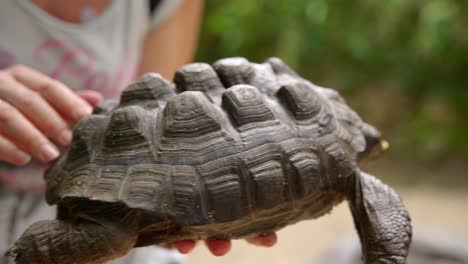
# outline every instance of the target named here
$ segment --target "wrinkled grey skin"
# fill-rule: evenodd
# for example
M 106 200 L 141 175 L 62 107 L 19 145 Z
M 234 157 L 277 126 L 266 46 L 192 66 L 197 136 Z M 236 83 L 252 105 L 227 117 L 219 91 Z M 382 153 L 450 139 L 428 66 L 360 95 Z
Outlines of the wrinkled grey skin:
M 146 74 L 124 91 L 119 104 L 108 103 L 96 109 L 96 113 L 77 125 L 70 148 L 46 173 L 48 204 L 58 204 L 57 220 L 34 223 L 14 244 L 9 253 L 18 264 L 35 263 L 102 263 L 126 254 L 132 248 L 187 239 L 236 239 L 273 231 L 302 220 L 316 218 L 328 212 L 344 199 L 348 200 L 363 249 L 364 263 L 405 263 L 411 238 L 410 218 L 395 191 L 374 177 L 360 170 L 356 163 L 383 149 L 379 132 L 372 126 L 363 122 L 336 91 L 317 86 L 301 78 L 278 59 L 273 58 L 262 64 L 251 63 L 241 57 L 219 60 L 211 66 L 203 63 L 189 64 L 178 70 L 173 84 L 156 74 Z

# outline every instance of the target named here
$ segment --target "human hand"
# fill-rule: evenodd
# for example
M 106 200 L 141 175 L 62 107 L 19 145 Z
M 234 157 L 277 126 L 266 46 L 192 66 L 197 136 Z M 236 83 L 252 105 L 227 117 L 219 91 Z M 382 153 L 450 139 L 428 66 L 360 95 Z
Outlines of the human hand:
M 226 254 L 230 251 L 231 247 L 231 240 L 206 240 L 205 243 L 208 248 L 213 255 L 218 256 L 222 256 Z M 265 234 L 246 239 L 248 243 L 250 243 L 259 246 L 267 247 L 271 247 L 276 244 L 277 240 L 277 236 L 275 232 Z M 173 243 L 173 247 L 177 249 L 181 254 L 186 254 L 193 250 L 197 242 L 193 240 L 180 240 L 182 241 L 177 241 Z
M 64 147 L 69 145 L 72 135 L 69 125 L 75 123 L 92 112 L 92 107 L 101 100 L 101 95 L 93 91 L 84 91 L 75 93 L 59 81 L 54 80 L 49 77 L 26 66 L 16 65 L 0 71 L 0 159 L 16 165 L 26 165 L 32 157 L 46 163 L 56 159 L 59 155 L 58 149 L 50 140 Z

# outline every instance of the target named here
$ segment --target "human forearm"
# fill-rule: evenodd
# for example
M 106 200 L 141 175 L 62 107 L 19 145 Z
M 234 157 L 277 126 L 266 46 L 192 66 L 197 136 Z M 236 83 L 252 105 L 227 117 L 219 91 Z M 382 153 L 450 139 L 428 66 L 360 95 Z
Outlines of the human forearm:
M 184 1 L 178 9 L 175 14 L 158 27 L 152 30 L 147 36 L 145 42 L 140 70 L 140 74 L 148 72 L 157 72 L 163 75 L 165 78 L 172 79 L 174 73 L 177 68 L 192 61 L 195 52 L 199 28 L 203 6 L 203 0 L 192 0 L 188 1 Z

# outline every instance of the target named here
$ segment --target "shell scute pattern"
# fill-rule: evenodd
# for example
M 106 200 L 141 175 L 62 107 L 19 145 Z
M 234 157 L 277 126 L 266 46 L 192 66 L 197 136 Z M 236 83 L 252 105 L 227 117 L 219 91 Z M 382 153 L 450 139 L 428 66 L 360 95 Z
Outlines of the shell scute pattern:
M 241 158 L 241 162 L 243 169 L 243 175 L 245 182 L 247 198 L 252 215 L 255 215 L 257 210 L 273 208 L 274 205 L 283 203 L 286 199 L 287 195 L 287 184 L 282 165 L 282 150 L 280 146 L 276 144 L 266 144 L 248 151 Z
M 82 122 L 78 123 L 73 134 L 72 142 L 68 150 L 65 164 L 67 170 L 71 171 L 83 165 L 91 163 L 93 160 L 95 151 L 94 146 L 98 143 L 99 137 L 98 133 L 96 133 L 101 131 L 95 129 L 102 127 L 103 124 L 106 125 L 109 119 L 103 116 L 99 115 L 93 115 L 88 117 Z
M 177 95 L 169 100 L 163 112 L 161 121 L 155 126 L 160 126 L 162 130 L 157 147 L 160 154 L 160 158 L 172 162 L 170 163 L 193 165 L 203 163 L 212 160 L 216 154 L 215 151 L 226 154 L 232 154 L 238 151 L 238 147 L 234 140 L 233 136 L 223 124 L 225 114 L 221 112 L 220 108 L 211 103 L 203 93 L 196 91 L 188 91 Z M 193 161 L 187 163 L 182 161 L 185 159 Z
M 128 175 L 125 181 L 125 185 L 122 186 L 119 192 L 118 200 L 126 201 L 130 206 L 135 207 L 141 206 L 146 210 L 159 213 L 161 215 L 168 215 L 168 208 L 172 202 L 171 198 L 172 196 L 163 191 L 171 188 L 171 181 L 170 177 L 171 173 L 171 166 L 165 165 L 143 164 L 131 166 L 128 172 Z
M 128 86 L 122 93 L 120 99 L 120 107 L 136 104 L 142 107 L 149 108 L 155 108 L 159 106 L 161 101 L 166 99 L 168 97 L 174 95 L 174 85 L 168 81 L 161 77 L 161 75 L 153 73 L 148 73 L 141 76 L 138 81 Z
M 322 93 L 325 98 L 329 101 L 330 109 L 333 113 L 334 118 L 336 122 L 340 124 L 333 128 L 335 135 L 340 139 L 350 144 L 354 152 L 359 152 L 363 151 L 366 147 L 366 138 L 365 140 L 366 133 L 363 131 L 367 128 L 364 127 L 371 127 L 371 126 L 363 122 L 354 110 L 349 107 L 343 97 L 336 91 L 332 89 L 320 87 L 315 88 Z M 379 137 L 377 134 L 375 137 Z
M 119 191 L 122 186 L 127 174 L 127 168 L 122 166 L 108 166 L 104 168 L 101 168 L 94 178 L 92 182 L 86 189 L 84 195 L 85 197 L 89 197 L 91 200 L 116 201 L 118 197 Z
M 61 183 L 59 191 L 60 196 L 67 197 L 65 196 L 76 197 L 84 197 L 88 187 L 94 183 L 94 179 L 100 172 L 100 167 L 95 164 L 88 164 L 69 172 L 65 171 L 63 173 L 67 173 L 67 177 L 65 177 L 63 182 Z
M 255 186 L 254 191 L 254 201 L 258 204 L 257 209 L 270 209 L 275 207 L 279 203 L 283 203 L 286 199 L 286 186 L 285 177 L 282 166 L 281 162 L 276 160 L 269 160 L 261 164 L 249 168 L 249 172 L 251 176 Z
M 244 58 L 238 57 L 233 58 L 227 58 L 219 60 L 213 64 L 213 67 L 217 73 L 220 79 L 225 87 L 230 87 L 237 84 L 251 84 L 256 75 L 254 67 L 249 61 Z
M 241 176 L 241 169 L 234 157 L 229 157 L 216 160 L 197 166 L 197 170 L 205 187 L 206 191 L 204 199 L 206 200 L 206 206 L 208 214 L 208 220 L 214 222 L 227 222 L 244 217 L 248 214 L 248 204 L 244 198 L 246 195 L 244 186 L 244 180 Z M 225 193 L 230 193 L 230 196 L 226 196 Z
M 205 63 L 193 63 L 184 66 L 177 70 L 175 74 L 174 81 L 176 85 L 176 89 L 179 93 L 185 91 L 198 91 L 203 92 L 208 98 L 216 103 L 219 103 L 219 99 L 222 94 L 225 90 L 217 74 L 213 68 L 209 64 Z
M 278 96 L 284 100 L 285 104 L 296 120 L 300 122 L 301 121 L 309 120 L 314 121 L 312 118 L 316 117 L 321 111 L 323 104 L 320 100 L 320 96 L 313 90 L 308 87 L 306 83 L 302 82 L 292 82 L 294 83 L 287 84 L 281 87 L 281 88 L 278 92 Z
M 336 115 L 322 90 L 300 78 L 280 60 L 272 59 L 263 64 L 253 64 L 242 58 L 231 58 L 218 61 L 211 66 L 203 63 L 186 65 L 176 72 L 175 85 L 156 74 L 146 74 L 124 91 L 119 105 L 105 108 L 88 120 L 84 120 L 79 126 L 84 127 L 93 125 L 95 129 L 89 136 L 86 129 L 77 129 L 76 148 L 72 147 L 68 155 L 68 161 L 76 160 L 74 167 L 53 172 L 65 179 L 56 185 L 60 191 L 50 194 L 49 202 L 55 202 L 66 197 L 81 197 L 112 202 L 117 201 L 161 215 L 165 215 L 182 225 L 230 221 L 250 215 L 254 217 L 262 211 L 271 209 L 279 204 L 292 203 L 315 192 L 326 191 L 330 181 L 324 167 L 331 166 L 329 162 L 339 162 L 341 167 L 352 168 L 353 161 L 340 151 L 345 143 L 334 142 Z M 233 206 L 225 207 L 225 192 L 232 194 L 227 198 Z M 324 137 L 328 137 L 335 143 L 325 144 Z M 84 186 L 84 190 L 77 186 L 78 181 Z M 106 171 L 117 171 L 114 175 Z M 265 87 L 254 86 L 260 83 Z
M 222 129 L 219 120 L 221 118 L 217 111 L 208 100 L 201 92 L 188 91 L 174 96 L 168 103 L 164 111 L 163 136 L 169 138 L 175 138 L 188 137 L 190 138 L 203 136 Z
M 295 154 L 290 157 L 291 166 L 295 180 L 294 185 L 296 188 L 295 194 L 296 192 L 297 199 L 302 198 L 312 193 L 320 191 L 320 189 L 324 189 L 323 181 L 321 175 L 323 176 L 320 164 L 320 159 L 318 155 L 313 152 L 300 152 Z
M 143 156 L 152 156 L 151 146 L 149 140 L 150 137 L 146 120 L 146 113 L 144 109 L 137 105 L 119 108 L 112 112 L 107 129 L 106 130 L 100 151 L 99 156 L 102 160 L 111 159 L 125 159 L 130 156 L 137 158 Z
M 265 103 L 258 89 L 249 85 L 236 85 L 229 88 L 223 95 L 223 108 L 228 111 L 233 121 L 238 128 L 247 124 L 274 120 L 275 118 L 272 112 Z
M 203 197 L 203 187 L 198 174 L 194 166 L 177 165 L 173 167 L 171 178 L 172 182 L 173 200 L 173 207 L 174 213 L 170 214 L 170 216 L 174 223 L 181 226 L 206 224 L 208 219 L 207 213 L 204 206 L 206 203 Z

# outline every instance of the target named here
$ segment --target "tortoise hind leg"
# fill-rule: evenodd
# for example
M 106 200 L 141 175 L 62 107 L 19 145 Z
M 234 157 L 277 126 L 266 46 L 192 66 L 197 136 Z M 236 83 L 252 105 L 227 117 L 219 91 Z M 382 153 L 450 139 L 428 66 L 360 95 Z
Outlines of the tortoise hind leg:
M 395 191 L 371 175 L 361 172 L 357 172 L 355 179 L 355 187 L 349 198 L 350 205 L 354 221 L 361 241 L 365 263 L 369 264 L 374 263 L 394 263 L 401 264 L 406 263 L 412 232 L 410 218 L 399 197 Z
M 30 226 L 13 245 L 7 254 L 14 258 L 14 263 L 21 264 L 46 264 L 50 263 L 71 264 L 92 264 L 103 263 L 112 259 L 125 255 L 135 244 L 138 236 L 137 229 L 137 218 L 135 213 L 129 213 L 118 222 L 94 221 L 84 219 L 80 219 L 76 221 L 52 220 L 40 221 Z

